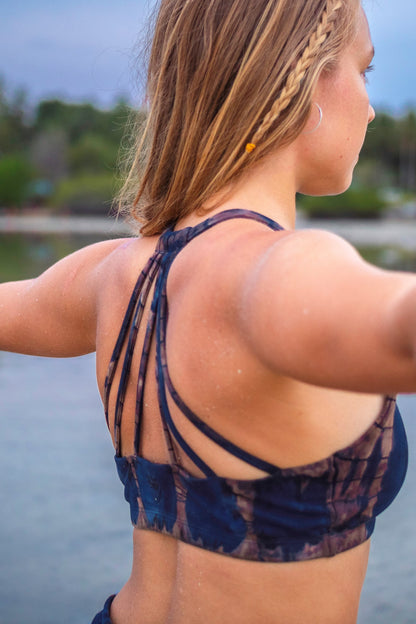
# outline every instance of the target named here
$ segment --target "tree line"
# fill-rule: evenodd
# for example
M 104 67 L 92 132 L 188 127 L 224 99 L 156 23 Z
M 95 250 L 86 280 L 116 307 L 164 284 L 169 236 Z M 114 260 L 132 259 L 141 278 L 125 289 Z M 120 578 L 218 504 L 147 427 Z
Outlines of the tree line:
M 76 104 L 58 100 L 41 101 L 33 108 L 28 107 L 25 94 L 21 90 L 9 95 L 0 82 L 0 207 L 15 208 L 31 206 L 44 206 L 56 211 L 68 211 L 86 213 L 108 213 L 117 185 L 117 165 L 126 123 L 131 112 L 127 103 L 121 99 L 109 110 L 103 110 L 90 103 Z
M 44 206 L 56 211 L 69 211 L 77 213 L 108 213 L 118 184 L 117 164 L 130 109 L 126 101 L 120 100 L 109 110 L 103 110 L 90 103 L 75 104 L 55 99 L 39 102 L 34 108 L 29 109 L 24 91 L 8 92 L 0 81 L 0 208 Z M 370 126 L 351 190 L 338 198 L 299 198 L 299 205 L 313 216 L 379 216 L 392 198 L 399 204 L 416 196 L 416 114 L 413 109 L 400 116 L 393 116 L 386 112 L 378 112 L 376 119 Z

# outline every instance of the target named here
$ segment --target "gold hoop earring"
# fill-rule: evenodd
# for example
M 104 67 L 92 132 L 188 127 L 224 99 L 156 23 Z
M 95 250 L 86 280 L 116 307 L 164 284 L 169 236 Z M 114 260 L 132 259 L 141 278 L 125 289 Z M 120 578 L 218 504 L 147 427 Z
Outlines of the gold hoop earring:
M 323 118 L 323 112 L 319 104 L 315 102 L 312 103 L 317 107 L 319 115 L 319 120 L 316 126 L 311 130 L 305 132 L 305 134 L 310 134 L 316 131 L 320 126 L 322 122 Z

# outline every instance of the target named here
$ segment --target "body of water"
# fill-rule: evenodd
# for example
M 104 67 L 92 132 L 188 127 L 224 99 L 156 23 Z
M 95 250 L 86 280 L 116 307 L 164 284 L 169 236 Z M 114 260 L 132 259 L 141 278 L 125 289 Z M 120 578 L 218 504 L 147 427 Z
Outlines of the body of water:
M 113 450 L 95 382 L 95 362 L 92 356 L 62 360 L 29 357 L 0 352 L 0 402 L 1 408 L 0 433 L 0 554 L 0 624 L 88 624 L 101 607 L 105 598 L 120 589 L 129 575 L 131 551 L 131 530 L 128 507 L 124 500 L 122 486 L 116 473 Z
M 108 595 L 119 590 L 128 577 L 131 563 L 131 531 L 128 506 L 124 500 L 122 486 L 116 474 L 112 448 L 96 386 L 93 356 L 63 360 L 30 357 L 0 352 L 0 401 L 1 405 L 0 466 L 0 507 L 1 511 L 0 552 L 0 624 L 88 624 Z M 413 624 L 416 620 L 416 463 L 414 459 L 416 446 L 416 397 L 405 396 L 399 401 L 407 429 L 410 448 L 410 463 L 406 483 L 395 502 L 378 520 L 372 545 L 370 563 L 361 603 L 360 624 Z
M 118 479 L 113 458 L 113 451 L 95 381 L 95 364 L 93 356 L 64 360 L 30 357 L 0 352 L 0 473 L 0 624 L 88 624 L 108 595 L 119 590 L 129 576 L 131 564 L 131 530 L 128 505 L 124 500 L 122 486 Z M 416 620 L 416 593 L 414 587 L 416 572 L 416 404 L 416 396 L 402 396 L 399 401 L 409 437 L 410 460 L 407 480 L 396 501 L 378 520 L 372 544 L 370 562 L 361 602 L 359 624 L 413 624 Z M 33 276 L 59 257 L 100 237 L 39 236 L 1 235 L 0 240 L 0 281 Z M 380 250 L 381 258 L 388 258 L 389 254 Z

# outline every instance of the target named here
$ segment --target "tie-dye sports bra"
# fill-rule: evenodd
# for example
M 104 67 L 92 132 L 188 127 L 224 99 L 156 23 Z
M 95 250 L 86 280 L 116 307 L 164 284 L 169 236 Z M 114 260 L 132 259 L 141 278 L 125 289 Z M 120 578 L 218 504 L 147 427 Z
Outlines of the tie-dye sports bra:
M 135 528 L 156 531 L 210 551 L 248 560 L 273 562 L 294 561 L 331 556 L 354 547 L 368 539 L 374 529 L 375 519 L 395 498 L 403 482 L 407 467 L 407 442 L 402 420 L 393 397 L 387 397 L 378 418 L 361 437 L 349 446 L 318 462 L 289 469 L 282 469 L 250 454 L 223 437 L 204 422 L 185 404 L 174 388 L 168 370 L 166 352 L 166 332 L 168 320 L 167 280 L 172 263 L 187 243 L 218 223 L 235 218 L 253 219 L 274 230 L 284 229 L 275 222 L 257 213 L 237 209 L 219 213 L 196 226 L 177 231 L 167 230 L 160 238 L 156 249 L 139 277 L 132 294 L 112 357 L 106 381 L 105 402 L 107 421 L 109 397 L 117 366 L 122 365 L 115 409 L 114 434 L 118 474 L 125 488 L 125 497 L 130 506 L 131 519 Z M 195 427 L 216 444 L 243 461 L 265 472 L 268 476 L 250 480 L 219 477 L 190 447 L 177 429 L 169 411 L 167 394 Z M 160 414 L 170 459 L 168 464 L 154 463 L 139 455 L 144 388 L 151 344 L 154 335 L 156 342 L 156 377 Z M 142 322 L 144 307 L 153 288 L 148 316 L 137 385 L 135 444 L 136 454 L 126 457 L 121 455 L 121 426 L 123 407 L 139 326 Z M 175 445 L 180 447 L 205 476 L 201 478 L 193 476 L 178 462 Z

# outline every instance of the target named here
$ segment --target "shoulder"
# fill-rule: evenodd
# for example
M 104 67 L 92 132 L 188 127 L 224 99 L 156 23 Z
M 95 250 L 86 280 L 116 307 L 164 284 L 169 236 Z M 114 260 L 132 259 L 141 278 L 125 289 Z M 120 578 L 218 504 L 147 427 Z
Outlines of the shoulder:
M 136 238 L 130 238 L 116 239 L 98 243 L 85 248 L 79 252 L 78 264 L 87 264 L 93 273 L 98 289 L 104 289 L 115 284 L 122 286 L 128 287 L 130 283 L 136 279 L 144 265 L 153 252 L 155 245 L 155 240 L 152 238 Z
M 128 289 L 135 273 L 140 272 L 140 262 L 143 260 L 150 243 L 142 244 L 141 239 L 133 238 L 124 238 L 99 242 L 82 248 L 67 256 L 51 267 L 36 280 L 36 286 L 55 299 L 60 298 L 62 302 L 67 302 L 67 307 L 71 308 L 77 302 L 83 302 L 84 307 L 99 313 L 101 306 L 111 304 L 111 295 L 119 294 L 123 288 Z
M 322 230 L 284 230 L 274 231 L 261 224 L 245 222 L 236 226 L 208 233 L 187 250 L 178 261 L 183 268 L 187 284 L 191 287 L 194 281 L 201 287 L 214 291 L 218 296 L 221 292 L 229 303 L 232 297 L 242 298 L 246 296 L 262 282 L 269 287 L 276 287 L 279 281 L 286 283 L 292 277 L 298 285 L 314 276 L 334 273 L 342 266 L 357 266 L 362 270 L 366 264 L 355 249 L 347 241 L 332 233 Z M 188 276 L 189 267 L 193 268 Z
M 358 276 L 369 271 L 373 273 L 376 269 L 364 261 L 354 247 L 342 238 L 328 231 L 312 230 L 295 230 L 269 234 L 254 251 L 252 261 L 246 268 L 239 294 L 239 302 L 240 318 L 244 325 L 251 315 L 261 319 L 263 313 L 269 317 L 272 311 L 276 321 L 279 311 L 282 316 L 289 315 L 293 318 L 303 309 L 303 303 L 307 301 L 329 299 L 331 295 L 339 292 L 342 280 L 347 288 L 351 287 Z
M 270 236 L 264 248 L 263 258 L 268 257 L 271 261 L 277 258 L 281 261 L 287 259 L 291 261 L 313 263 L 320 261 L 321 256 L 327 258 L 332 257 L 357 258 L 359 255 L 353 246 L 344 239 L 333 233 L 325 230 L 311 229 L 305 229 L 303 230 L 285 230 L 283 236 L 276 237 Z
M 290 276 L 296 279 L 298 285 L 314 276 L 327 275 L 335 272 L 338 268 L 347 266 L 358 265 L 362 268 L 366 264 L 353 246 L 344 239 L 333 233 L 321 230 L 295 230 L 286 232 L 283 236 L 270 236 L 259 249 L 258 256 L 252 266 L 251 278 L 257 280 L 260 276 L 264 279 L 286 278 Z

